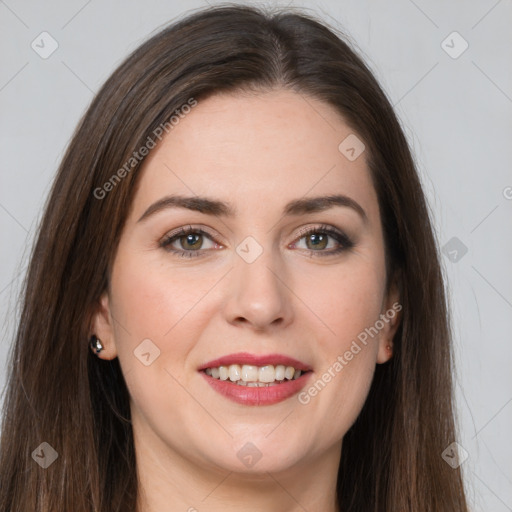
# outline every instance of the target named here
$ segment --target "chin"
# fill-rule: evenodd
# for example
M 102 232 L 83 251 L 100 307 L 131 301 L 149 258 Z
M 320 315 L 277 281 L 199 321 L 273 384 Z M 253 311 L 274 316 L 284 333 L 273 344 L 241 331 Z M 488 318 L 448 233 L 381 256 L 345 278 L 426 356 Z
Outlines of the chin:
M 276 473 L 288 470 L 299 463 L 302 458 L 297 448 L 289 444 L 284 451 L 282 442 L 279 448 L 268 440 L 257 442 L 245 441 L 239 444 L 232 450 L 233 456 L 218 458 L 218 451 L 211 460 L 218 466 L 225 470 L 246 475 L 252 475 L 260 479 L 268 478 L 268 473 Z

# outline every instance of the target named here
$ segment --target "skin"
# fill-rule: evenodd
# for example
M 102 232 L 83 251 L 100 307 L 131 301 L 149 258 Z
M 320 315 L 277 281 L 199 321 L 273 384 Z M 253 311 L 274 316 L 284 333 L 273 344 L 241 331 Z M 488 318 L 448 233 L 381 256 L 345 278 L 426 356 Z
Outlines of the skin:
M 364 330 L 371 326 L 399 300 L 395 285 L 386 293 L 384 241 L 376 193 L 370 179 L 365 153 L 351 162 L 337 148 L 352 131 L 331 106 L 283 89 L 265 93 L 216 95 L 198 103 L 147 157 L 114 260 L 108 289 L 101 298 L 91 328 L 106 348 L 97 356 L 108 360 L 118 356 L 130 395 L 138 474 L 141 483 L 138 510 L 148 512 L 167 510 L 250 511 L 336 511 L 335 486 L 343 437 L 359 414 L 367 396 L 376 364 L 387 362 L 399 315 L 388 321 L 310 402 L 303 406 L 295 395 L 280 403 L 260 407 L 236 404 L 214 391 L 196 369 L 214 358 L 242 351 L 258 354 L 279 353 L 294 357 L 314 367 L 308 383 L 315 383 Z M 238 214 L 230 219 L 179 208 L 167 208 L 137 222 L 151 204 L 169 194 L 206 196 L 232 203 Z M 366 211 L 367 223 L 351 208 L 337 206 L 318 213 L 282 216 L 283 206 L 290 200 L 336 193 L 348 195 Z M 340 230 L 350 236 L 355 246 L 337 254 L 322 256 L 340 245 L 333 237 L 315 247 L 298 229 L 324 224 Z M 213 236 L 175 239 L 171 248 L 203 252 L 202 257 L 182 258 L 163 249 L 159 243 L 171 231 L 190 224 L 208 231 Z M 235 248 L 249 235 L 260 244 L 264 252 L 251 264 L 239 256 Z M 147 338 L 160 350 L 160 355 L 146 367 L 133 352 Z M 236 454 L 249 441 L 261 452 L 261 459 L 248 469 Z

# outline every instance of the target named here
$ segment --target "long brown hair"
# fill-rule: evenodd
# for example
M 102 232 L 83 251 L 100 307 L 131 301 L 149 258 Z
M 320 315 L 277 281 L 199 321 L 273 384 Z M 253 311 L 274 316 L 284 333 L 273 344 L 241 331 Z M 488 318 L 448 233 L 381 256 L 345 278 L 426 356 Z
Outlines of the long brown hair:
M 160 126 L 168 122 L 174 112 L 193 98 L 198 102 L 217 92 L 285 88 L 323 101 L 335 108 L 364 142 L 372 179 L 377 193 L 385 238 L 388 280 L 397 279 L 403 316 L 394 340 L 394 358 L 378 366 L 363 410 L 344 438 L 337 485 L 337 498 L 342 512 L 394 511 L 468 512 L 460 469 L 452 469 L 441 457 L 443 450 L 455 440 L 452 382 L 452 360 L 449 321 L 439 255 L 426 202 L 408 144 L 387 97 L 364 62 L 334 29 L 305 13 L 278 9 L 274 12 L 240 5 L 223 5 L 194 12 L 161 31 L 133 52 L 104 84 L 80 122 L 60 166 L 47 201 L 24 284 L 21 315 L 10 359 L 4 405 L 0 452 L 0 511 L 18 512 L 72 511 L 77 512 L 135 511 L 138 491 L 128 392 L 117 358 L 108 362 L 95 357 L 88 346 L 93 308 L 109 284 L 110 267 L 135 189 L 141 162 L 124 165 Z M 35 462 L 42 449 L 52 453 L 46 442 L 59 456 L 47 469 Z M 123 165 L 126 171 L 107 194 L 98 193 Z

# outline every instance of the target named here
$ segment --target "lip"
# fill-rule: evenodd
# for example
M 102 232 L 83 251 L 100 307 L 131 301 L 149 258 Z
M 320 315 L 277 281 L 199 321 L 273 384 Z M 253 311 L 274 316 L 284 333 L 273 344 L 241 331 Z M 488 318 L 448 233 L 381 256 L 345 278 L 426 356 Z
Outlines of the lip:
M 294 358 L 281 354 L 256 355 L 245 352 L 231 354 L 208 362 L 199 367 L 198 371 L 213 389 L 225 397 L 237 403 L 250 406 L 269 405 L 283 401 L 298 393 L 306 384 L 312 374 L 312 367 Z M 290 366 L 307 373 L 302 374 L 299 378 L 283 382 L 274 386 L 262 387 L 248 387 L 235 384 L 229 380 L 223 381 L 207 375 L 204 371 L 205 369 L 231 365 L 232 364 L 262 366 L 271 365 L 275 366 L 279 365 Z
M 231 354 L 208 362 L 198 368 L 199 371 L 203 370 L 207 368 L 212 368 L 222 366 L 228 366 L 232 364 L 262 366 L 271 365 L 275 366 L 277 365 L 292 366 L 296 369 L 304 372 L 311 371 L 312 367 L 294 358 L 281 354 L 256 355 L 245 352 Z
M 229 380 L 223 381 L 207 375 L 204 371 L 198 372 L 205 378 L 208 384 L 216 391 L 225 397 L 237 403 L 250 406 L 271 405 L 285 400 L 296 394 L 305 386 L 313 372 L 302 374 L 299 378 L 268 387 L 248 387 L 235 384 Z

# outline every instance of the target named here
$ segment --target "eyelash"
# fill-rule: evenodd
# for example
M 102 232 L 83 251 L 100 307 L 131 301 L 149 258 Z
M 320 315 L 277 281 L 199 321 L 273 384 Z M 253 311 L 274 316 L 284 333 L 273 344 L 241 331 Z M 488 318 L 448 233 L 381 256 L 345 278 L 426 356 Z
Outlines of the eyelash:
M 301 231 L 296 241 L 298 241 L 307 236 L 313 234 L 321 234 L 330 236 L 340 244 L 340 247 L 329 251 L 319 251 L 309 250 L 312 256 L 316 256 L 325 257 L 337 254 L 350 249 L 355 245 L 348 236 L 343 233 L 338 231 L 327 225 L 323 225 L 316 227 L 310 227 Z M 191 234 L 198 234 L 206 236 L 212 240 L 212 236 L 208 233 L 200 228 L 189 226 L 181 228 L 177 231 L 163 238 L 159 244 L 162 248 L 168 252 L 173 253 L 180 257 L 199 257 L 203 255 L 203 250 L 197 250 L 193 251 L 168 248 L 174 241 L 184 236 Z

